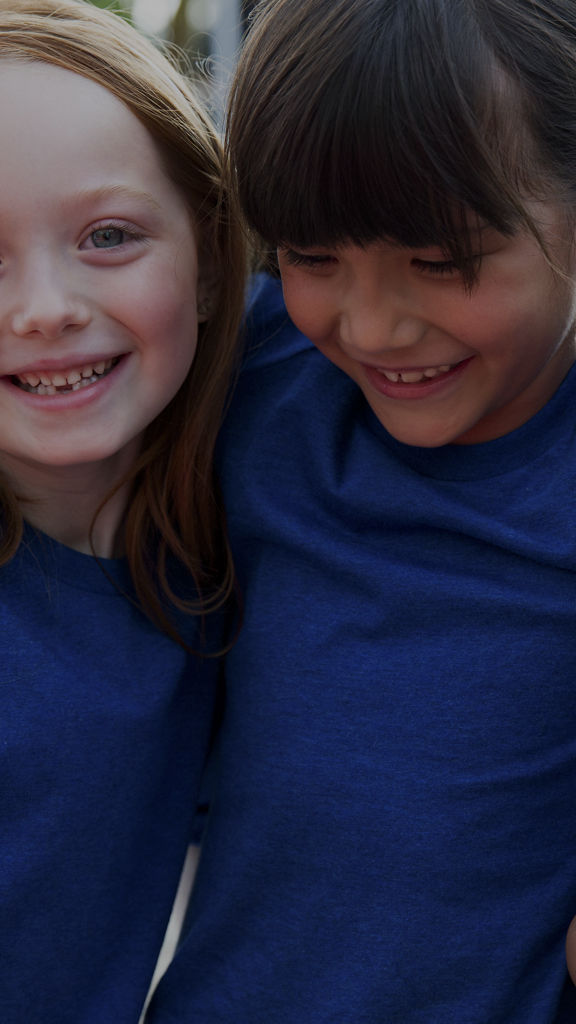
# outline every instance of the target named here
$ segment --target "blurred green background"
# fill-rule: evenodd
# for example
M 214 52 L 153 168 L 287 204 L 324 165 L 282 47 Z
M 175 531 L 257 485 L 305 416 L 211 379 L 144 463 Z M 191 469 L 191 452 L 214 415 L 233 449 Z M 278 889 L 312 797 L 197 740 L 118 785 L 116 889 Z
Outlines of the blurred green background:
M 212 110 L 219 119 L 223 109 L 228 83 L 245 30 L 248 17 L 256 0 L 87 0 L 97 6 L 115 10 L 150 37 L 163 40 L 186 54 L 188 70 L 201 68 L 210 85 Z
M 114 9 L 125 16 L 144 32 L 166 39 L 192 54 L 232 56 L 230 45 L 239 43 L 248 11 L 253 5 L 253 0 L 89 0 L 97 6 Z

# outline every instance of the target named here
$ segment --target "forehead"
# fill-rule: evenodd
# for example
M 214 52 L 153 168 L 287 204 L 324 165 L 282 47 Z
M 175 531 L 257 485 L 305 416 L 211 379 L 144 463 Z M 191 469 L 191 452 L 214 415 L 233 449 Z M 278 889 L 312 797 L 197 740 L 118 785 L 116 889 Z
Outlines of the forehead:
M 0 60 L 0 180 L 18 167 L 25 183 L 27 169 L 31 172 L 40 164 L 48 186 L 51 180 L 62 187 L 77 173 L 99 177 L 137 171 L 142 178 L 163 173 L 156 145 L 145 127 L 124 103 L 105 87 L 74 72 L 47 63 Z

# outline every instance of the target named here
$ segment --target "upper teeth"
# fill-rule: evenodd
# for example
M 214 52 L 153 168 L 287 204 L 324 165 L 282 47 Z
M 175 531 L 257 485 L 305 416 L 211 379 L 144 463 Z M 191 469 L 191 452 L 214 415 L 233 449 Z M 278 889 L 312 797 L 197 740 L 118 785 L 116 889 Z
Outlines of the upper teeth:
M 36 372 L 30 372 L 17 375 L 16 379 L 26 390 L 31 389 L 35 390 L 39 393 L 53 393 L 55 388 L 70 387 L 75 390 L 91 382 L 106 372 L 112 367 L 116 360 L 110 359 L 100 361 L 94 364 L 87 364 L 64 371 L 47 372 L 43 370 Z
M 448 372 L 451 368 L 451 364 L 447 364 L 436 367 L 433 367 L 422 370 L 406 371 L 391 371 L 383 369 L 379 370 L 388 380 L 395 383 L 400 382 L 411 384 L 420 382 L 427 379 L 431 379 L 441 374 Z

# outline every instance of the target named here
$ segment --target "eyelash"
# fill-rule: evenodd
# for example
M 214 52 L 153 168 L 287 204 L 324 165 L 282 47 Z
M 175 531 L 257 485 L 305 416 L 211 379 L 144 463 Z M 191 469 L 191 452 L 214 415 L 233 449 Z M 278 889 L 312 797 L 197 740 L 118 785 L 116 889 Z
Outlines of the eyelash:
M 118 245 L 110 246 L 97 246 L 93 243 L 91 251 L 111 251 L 123 248 L 127 243 L 143 241 L 145 236 L 140 233 L 129 224 L 122 222 L 116 222 L 113 221 L 95 225 L 86 237 L 86 241 L 93 240 L 93 236 L 98 232 L 115 231 L 121 232 L 124 237 Z
M 291 249 L 284 249 L 282 252 L 286 262 L 293 266 L 301 266 L 313 268 L 323 266 L 330 262 L 333 257 L 326 255 L 302 253 Z
M 329 264 L 335 258 L 329 255 L 317 254 L 308 254 L 285 248 L 283 255 L 287 263 L 293 266 L 307 267 L 311 269 L 320 268 Z M 458 273 L 461 269 L 453 260 L 437 261 L 430 261 L 414 258 L 412 264 L 418 272 L 424 274 L 452 276 Z M 478 263 L 482 257 L 478 255 L 473 257 L 473 262 Z
M 419 272 L 440 275 L 451 275 L 458 272 L 459 268 L 453 260 L 440 261 L 429 261 L 418 259 L 413 259 L 412 264 Z

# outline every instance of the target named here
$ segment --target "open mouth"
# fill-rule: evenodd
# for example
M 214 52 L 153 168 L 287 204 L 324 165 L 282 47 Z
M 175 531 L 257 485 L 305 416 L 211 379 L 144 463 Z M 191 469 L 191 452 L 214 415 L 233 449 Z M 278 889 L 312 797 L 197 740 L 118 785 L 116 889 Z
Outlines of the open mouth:
M 415 384 L 432 380 L 447 373 L 454 368 L 455 364 L 446 364 L 440 366 L 417 370 L 391 371 L 377 368 L 379 373 L 392 383 L 396 383 Z
M 40 395 L 51 395 L 71 393 L 87 387 L 108 375 L 118 363 L 121 357 L 119 356 L 112 359 L 103 360 L 93 364 L 87 364 L 64 371 L 58 372 L 52 372 L 40 371 L 11 376 L 11 380 L 14 385 L 31 394 Z
M 365 366 L 365 373 L 371 386 L 384 396 L 393 399 L 406 399 L 413 400 L 443 394 L 446 387 L 460 378 L 475 357 L 471 356 L 451 364 L 440 364 L 429 367 L 423 366 L 415 368 L 392 369 L 381 367 Z

